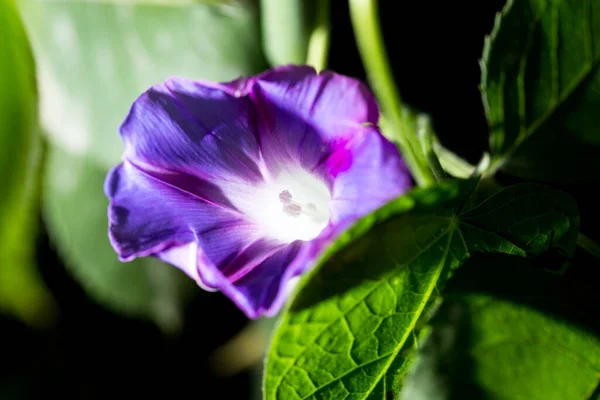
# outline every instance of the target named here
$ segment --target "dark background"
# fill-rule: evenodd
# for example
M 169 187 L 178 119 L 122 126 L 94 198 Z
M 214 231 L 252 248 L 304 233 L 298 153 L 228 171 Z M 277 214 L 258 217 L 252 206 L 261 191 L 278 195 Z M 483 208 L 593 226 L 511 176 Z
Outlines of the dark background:
M 39 266 L 46 283 L 60 305 L 59 321 L 51 330 L 35 331 L 15 320 L 0 315 L 0 399 L 40 399 L 49 397 L 97 399 L 123 397 L 127 395 L 178 398 L 185 396 L 202 399 L 248 399 L 253 386 L 253 375 L 248 371 L 229 378 L 217 377 L 209 367 L 209 357 L 213 350 L 228 341 L 248 323 L 243 314 L 223 295 L 199 290 L 186 311 L 185 327 L 177 337 L 167 338 L 151 323 L 126 318 L 106 310 L 87 295 L 70 276 L 55 253 L 45 232 L 40 232 L 38 249 Z M 381 1 L 380 8 L 385 39 L 404 102 L 432 115 L 437 133 L 444 144 L 475 164 L 487 145 L 486 123 L 478 88 L 480 73 L 478 61 L 482 51 L 484 35 L 491 31 L 495 14 L 505 3 L 501 0 L 448 5 L 444 2 L 415 2 Z M 329 68 L 343 74 L 366 79 L 355 45 L 346 1 L 333 0 L 332 5 L 332 38 Z

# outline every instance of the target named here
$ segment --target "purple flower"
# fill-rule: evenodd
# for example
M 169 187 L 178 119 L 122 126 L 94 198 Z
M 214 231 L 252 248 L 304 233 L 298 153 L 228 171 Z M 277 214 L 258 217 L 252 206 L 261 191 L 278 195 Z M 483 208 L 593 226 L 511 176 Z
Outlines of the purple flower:
M 223 291 L 250 318 L 276 314 L 284 301 L 292 278 L 306 271 L 329 243 L 355 220 L 405 192 L 412 184 L 409 173 L 396 148 L 382 136 L 376 126 L 379 116 L 376 102 L 366 87 L 357 80 L 330 72 L 316 73 L 311 67 L 286 65 L 255 76 L 226 83 L 202 82 L 175 77 L 152 87 L 136 100 L 119 130 L 125 147 L 122 163 L 110 171 L 105 182 L 105 192 L 109 199 L 109 237 L 121 261 L 129 261 L 137 257 L 155 256 L 181 269 L 205 289 Z

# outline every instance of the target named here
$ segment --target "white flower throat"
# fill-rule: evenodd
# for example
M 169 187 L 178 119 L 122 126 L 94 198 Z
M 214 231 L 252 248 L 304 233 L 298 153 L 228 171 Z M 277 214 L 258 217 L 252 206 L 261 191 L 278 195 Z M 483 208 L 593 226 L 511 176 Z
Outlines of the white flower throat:
M 283 206 L 283 212 L 289 216 L 295 217 L 299 217 L 303 214 L 309 215 L 315 218 L 324 217 L 318 215 L 318 211 L 316 207 L 313 203 L 309 203 L 302 205 L 297 202 L 293 200 L 293 196 L 291 194 L 288 190 L 283 190 L 279 195 L 279 199 Z
M 245 201 L 233 201 L 234 205 L 264 229 L 264 235 L 285 243 L 289 243 L 296 240 L 308 241 L 313 239 L 327 226 L 329 219 L 328 203 L 331 197 L 329 191 L 323 182 L 300 168 L 283 172 L 257 187 L 248 188 L 245 194 Z M 237 200 L 240 196 L 235 196 Z
M 266 184 L 264 195 L 268 196 L 264 204 L 264 208 L 260 221 L 272 236 L 284 242 L 290 242 L 296 240 L 312 240 L 326 227 L 329 219 L 328 203 L 330 199 L 330 194 L 324 183 L 303 170 L 298 169 L 292 172 L 281 174 L 271 182 Z

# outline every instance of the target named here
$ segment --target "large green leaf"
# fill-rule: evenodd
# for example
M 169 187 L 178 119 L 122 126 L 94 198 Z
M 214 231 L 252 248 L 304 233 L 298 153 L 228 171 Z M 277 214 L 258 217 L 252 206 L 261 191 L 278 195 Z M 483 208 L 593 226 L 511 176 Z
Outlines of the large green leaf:
M 420 346 L 418 360 L 407 377 L 401 398 L 408 400 L 484 399 L 511 400 L 572 400 L 597 399 L 600 394 L 600 341 L 597 309 L 598 297 L 595 287 L 567 281 L 539 270 L 531 260 L 512 256 L 478 255 L 469 260 L 448 285 L 444 295 L 444 302 L 431 322 L 432 329 Z
M 154 258 L 146 258 L 127 263 L 120 262 L 110 244 L 107 233 L 108 228 L 107 215 L 108 200 L 103 192 L 103 184 L 107 171 L 84 159 L 73 156 L 57 147 L 51 147 L 49 151 L 44 182 L 44 210 L 46 224 L 56 246 L 74 275 L 89 292 L 93 296 L 100 302 L 116 310 L 129 314 L 153 319 L 165 330 L 177 329 L 182 317 L 182 307 L 194 284 L 183 272 Z
M 42 154 L 42 147 L 37 122 L 37 92 L 35 78 L 35 69 L 28 41 L 13 1 L 0 1 L 0 183 L 0 275 L 0 311 L 10 313 L 32 324 L 48 322 L 54 305 L 52 298 L 42 282 L 36 267 L 35 246 L 38 221 L 38 194 L 40 162 Z
M 482 94 L 490 126 L 490 142 L 494 155 L 493 166 L 523 178 L 531 178 L 564 182 L 577 182 L 589 179 L 597 179 L 597 155 L 600 148 L 600 118 L 597 112 L 600 106 L 600 2 L 593 0 L 509 0 L 504 10 L 498 17 L 490 38 L 486 39 L 482 63 Z
M 305 277 L 296 297 L 282 319 L 273 337 L 266 368 L 265 385 L 265 399 L 379 399 L 398 391 L 401 378 L 411 360 L 411 351 L 419 334 L 419 321 L 450 272 L 473 252 L 487 251 L 532 256 L 547 248 L 550 238 L 569 252 L 573 249 L 573 238 L 578 230 L 577 208 L 568 195 L 543 186 L 524 184 L 508 188 L 495 194 L 474 209 L 469 206 L 474 183 L 470 180 L 454 182 L 427 189 L 418 189 L 390 203 L 358 222 L 335 243 L 317 266 Z
M 50 0 L 21 0 L 23 13 L 38 63 L 42 122 L 49 133 L 51 142 L 73 154 L 90 157 L 108 168 L 119 162 L 123 148 L 117 130 L 135 99 L 150 86 L 174 75 L 198 79 L 223 81 L 258 72 L 264 68 L 264 59 L 261 52 L 256 5 L 251 1 L 129 1 L 121 2 L 110 0 L 89 1 L 75 0 L 54 1 Z

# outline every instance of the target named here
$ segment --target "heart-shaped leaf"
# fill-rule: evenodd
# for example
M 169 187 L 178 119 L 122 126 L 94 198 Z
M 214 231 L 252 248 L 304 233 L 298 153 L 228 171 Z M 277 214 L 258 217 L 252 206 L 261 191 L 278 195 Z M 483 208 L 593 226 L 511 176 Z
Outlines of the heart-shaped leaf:
M 483 99 L 490 126 L 490 142 L 494 155 L 492 169 L 500 168 L 522 178 L 561 182 L 579 182 L 597 179 L 597 155 L 600 148 L 600 119 L 597 111 L 600 106 L 600 2 L 593 0 L 509 0 L 503 12 L 498 15 L 494 29 L 486 41 L 483 56 L 481 86 Z
M 266 399 L 373 399 L 398 393 L 402 378 L 410 362 L 421 319 L 450 273 L 473 252 L 496 252 L 531 257 L 555 245 L 563 247 L 567 254 L 573 251 L 575 237 L 579 228 L 577 208 L 572 199 L 564 193 L 540 185 L 528 184 L 517 185 L 496 193 L 478 206 L 470 209 L 469 202 L 476 180 L 450 182 L 438 187 L 415 190 L 388 204 L 360 221 L 337 240 L 319 264 L 305 277 L 296 297 L 283 316 L 273 338 L 267 362 L 264 386 Z

